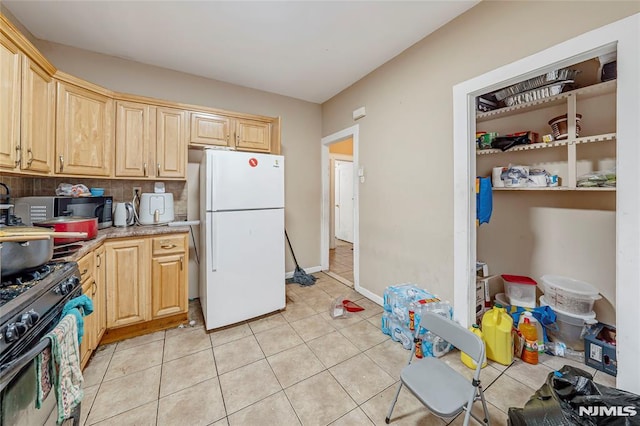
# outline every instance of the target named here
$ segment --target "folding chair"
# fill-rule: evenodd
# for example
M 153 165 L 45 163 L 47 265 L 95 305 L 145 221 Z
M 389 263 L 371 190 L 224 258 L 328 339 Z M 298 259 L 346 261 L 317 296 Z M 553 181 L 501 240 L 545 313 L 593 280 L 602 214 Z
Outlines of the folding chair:
M 463 425 L 468 425 L 471 416 L 481 424 L 490 424 L 487 407 L 480 381 L 480 375 L 485 353 L 485 346 L 480 337 L 451 320 L 433 312 L 428 312 L 422 316 L 420 324 L 416 329 L 414 342 L 418 341 L 418 334 L 421 326 L 444 339 L 468 355 L 475 361 L 477 366 L 471 381 L 438 358 L 432 357 L 426 357 L 412 362 L 415 352 L 415 343 L 411 353 L 408 365 L 402 369 L 400 383 L 385 421 L 388 425 L 403 384 L 432 412 L 439 417 L 453 417 L 466 410 Z M 484 420 L 471 413 L 473 404 L 477 399 L 481 399 L 484 412 Z

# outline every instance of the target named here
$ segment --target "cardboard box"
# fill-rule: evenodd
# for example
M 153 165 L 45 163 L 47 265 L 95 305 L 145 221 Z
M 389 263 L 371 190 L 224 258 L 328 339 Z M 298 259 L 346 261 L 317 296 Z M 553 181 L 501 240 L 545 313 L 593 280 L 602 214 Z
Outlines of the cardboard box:
M 485 304 L 485 281 L 481 280 L 476 280 L 476 304 L 481 304 L 483 307 Z
M 484 293 L 484 297 L 485 307 L 489 308 L 492 307 L 492 301 L 497 293 L 501 293 L 504 292 L 504 283 L 500 276 L 496 275 L 497 276 L 490 276 L 476 279 L 476 302 L 479 298 L 478 290 L 481 285 Z
M 477 304 L 476 309 L 476 324 L 481 325 L 482 323 L 482 319 L 483 315 L 491 308 L 489 308 L 482 306 L 478 306 Z
M 477 261 L 476 264 L 476 273 L 477 277 L 488 277 L 489 275 L 489 271 L 488 266 L 485 262 Z
M 609 374 L 615 376 L 617 375 L 616 338 L 616 331 L 614 327 L 599 323 L 589 331 L 584 337 L 585 347 L 585 364 L 592 367 Z

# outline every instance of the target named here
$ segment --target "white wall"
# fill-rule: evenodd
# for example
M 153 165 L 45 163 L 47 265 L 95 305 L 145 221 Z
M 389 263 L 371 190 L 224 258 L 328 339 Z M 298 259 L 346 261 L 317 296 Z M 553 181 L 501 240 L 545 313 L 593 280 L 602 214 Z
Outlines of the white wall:
M 320 267 L 320 233 L 321 195 L 319 141 L 321 137 L 321 107 L 317 104 L 187 74 L 35 39 L 36 46 L 58 69 L 112 90 L 184 103 L 268 116 L 278 116 L 282 117 L 281 128 L 282 154 L 286 157 L 285 168 L 285 215 L 286 225 L 299 262 L 302 267 Z M 199 155 L 190 152 L 187 184 L 188 188 L 188 218 L 198 219 L 197 192 Z M 195 297 L 197 275 L 194 264 L 195 255 L 192 251 L 190 273 L 190 297 Z M 293 260 L 287 255 L 286 270 L 291 272 L 294 268 Z
M 453 299 L 453 136 L 452 89 L 454 85 L 583 33 L 639 11 L 640 4 L 636 2 L 490 2 L 483 2 L 410 48 L 327 102 L 323 106 L 323 136 L 353 125 L 352 111 L 361 106 L 367 107 L 367 116 L 359 120 L 360 132 L 359 164 L 367 170 L 367 181 L 360 186 L 360 286 L 380 296 L 389 284 L 413 281 L 447 299 Z

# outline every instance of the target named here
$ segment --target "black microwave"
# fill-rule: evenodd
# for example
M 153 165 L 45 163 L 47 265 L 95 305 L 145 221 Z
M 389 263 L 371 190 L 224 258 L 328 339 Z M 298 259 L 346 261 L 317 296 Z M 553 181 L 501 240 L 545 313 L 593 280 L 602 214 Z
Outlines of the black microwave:
M 56 196 L 31 196 L 25 197 L 15 198 L 12 203 L 14 206 L 14 213 L 25 225 L 30 226 L 34 223 L 50 219 L 54 217 L 63 216 L 98 217 L 98 229 L 107 228 L 113 226 L 112 217 L 113 200 L 111 196 L 74 197 Z

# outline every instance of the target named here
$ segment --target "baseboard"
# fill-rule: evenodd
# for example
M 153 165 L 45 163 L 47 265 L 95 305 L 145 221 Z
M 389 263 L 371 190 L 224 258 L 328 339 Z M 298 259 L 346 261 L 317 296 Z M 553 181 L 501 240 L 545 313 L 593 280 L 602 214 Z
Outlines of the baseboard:
M 383 306 L 383 298 L 362 287 L 358 285 L 355 288 L 356 291 L 366 297 L 370 300 L 376 303 L 381 306 Z
M 321 266 L 313 266 L 315 267 L 303 268 L 302 268 L 305 272 L 309 274 L 322 271 L 322 270 Z M 286 272 L 285 277 L 287 279 L 292 277 L 294 272 L 295 271 L 290 271 L 292 272 Z

